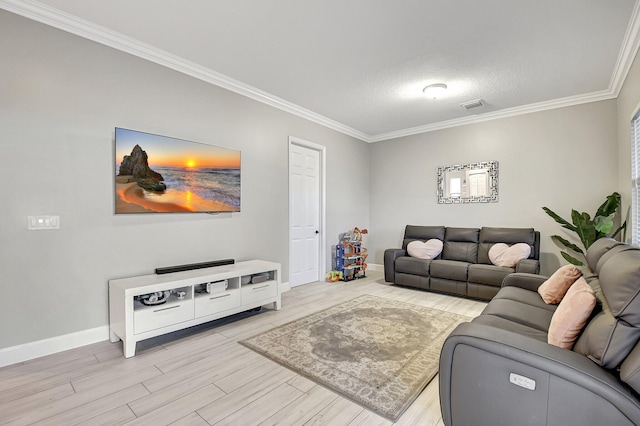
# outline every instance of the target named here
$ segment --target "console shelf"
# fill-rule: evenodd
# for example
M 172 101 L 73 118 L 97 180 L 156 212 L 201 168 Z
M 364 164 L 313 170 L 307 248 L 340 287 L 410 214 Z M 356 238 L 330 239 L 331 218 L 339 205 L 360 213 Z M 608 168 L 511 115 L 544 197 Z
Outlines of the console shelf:
M 149 275 L 109 280 L 110 342 L 123 341 L 123 351 L 126 358 L 134 356 L 137 342 L 154 337 L 273 303 L 274 309 L 279 310 L 281 306 L 280 283 L 281 267 L 279 263 L 257 260 L 252 260 L 229 265 L 158 275 Z M 165 302 L 156 304 L 143 304 L 139 296 L 165 291 L 171 291 Z M 209 282 L 211 292 L 205 291 Z

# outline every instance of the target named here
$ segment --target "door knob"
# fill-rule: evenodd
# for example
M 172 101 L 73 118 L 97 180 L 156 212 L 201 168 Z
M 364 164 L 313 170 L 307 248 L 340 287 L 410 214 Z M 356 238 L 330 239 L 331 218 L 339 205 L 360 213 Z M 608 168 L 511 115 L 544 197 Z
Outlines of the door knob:
M 317 230 L 316 229 L 315 234 L 319 234 L 319 231 Z

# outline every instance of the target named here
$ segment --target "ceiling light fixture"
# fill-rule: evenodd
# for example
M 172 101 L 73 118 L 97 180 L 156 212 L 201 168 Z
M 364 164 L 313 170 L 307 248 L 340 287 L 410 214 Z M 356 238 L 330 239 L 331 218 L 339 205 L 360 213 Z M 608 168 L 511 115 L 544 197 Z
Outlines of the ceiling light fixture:
M 424 94 L 428 97 L 432 99 L 436 99 L 440 98 L 445 95 L 447 89 L 447 85 L 443 83 L 437 83 L 426 86 L 423 90 Z

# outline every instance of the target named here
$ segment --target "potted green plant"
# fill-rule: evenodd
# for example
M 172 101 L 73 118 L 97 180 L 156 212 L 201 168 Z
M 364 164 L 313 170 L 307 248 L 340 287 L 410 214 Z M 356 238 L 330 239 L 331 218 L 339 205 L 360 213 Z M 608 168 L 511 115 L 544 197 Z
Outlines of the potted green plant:
M 592 219 L 589 214 L 572 209 L 571 214 L 571 222 L 565 220 L 547 207 L 543 207 L 544 211 L 563 227 L 576 233 L 586 250 L 558 235 L 552 235 L 551 238 L 568 249 L 585 257 L 585 251 L 598 239 L 609 236 L 615 239 L 626 227 L 626 221 L 612 233 L 614 222 L 614 217 L 621 201 L 621 197 L 619 193 L 615 192 L 608 196 L 606 200 L 598 209 Z M 568 253 L 562 250 L 561 255 L 569 262 L 577 266 L 582 266 L 584 263 Z

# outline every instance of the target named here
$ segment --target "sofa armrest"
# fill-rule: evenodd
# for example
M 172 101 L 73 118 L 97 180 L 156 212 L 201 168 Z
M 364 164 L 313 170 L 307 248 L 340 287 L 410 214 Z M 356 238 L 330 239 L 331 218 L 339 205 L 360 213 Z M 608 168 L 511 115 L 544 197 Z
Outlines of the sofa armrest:
M 529 273 L 513 273 L 508 275 L 503 279 L 502 283 L 502 287 L 512 286 L 521 288 L 536 292 L 538 288 L 548 277 L 540 275 Z
M 406 255 L 406 250 L 394 248 L 390 249 L 386 249 L 384 253 L 384 276 L 386 282 L 394 282 L 395 278 L 395 260 L 399 257 Z
M 440 355 L 439 378 L 440 398 L 442 415 L 445 425 L 486 424 L 559 424 L 565 425 L 592 424 L 640 424 L 640 404 L 635 393 L 620 382 L 614 374 L 600 367 L 581 354 L 554 346 L 542 341 L 510 331 L 472 322 L 459 325 L 445 341 Z
M 535 259 L 523 259 L 518 262 L 516 266 L 516 273 L 525 273 L 538 274 L 540 267 L 539 261 Z

